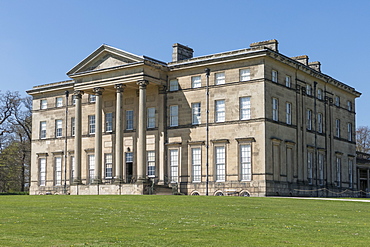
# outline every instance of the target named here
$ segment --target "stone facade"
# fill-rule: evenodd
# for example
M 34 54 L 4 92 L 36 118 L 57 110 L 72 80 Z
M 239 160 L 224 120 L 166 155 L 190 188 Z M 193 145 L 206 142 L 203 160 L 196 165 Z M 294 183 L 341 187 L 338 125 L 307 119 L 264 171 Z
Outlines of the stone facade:
M 60 193 L 81 194 L 151 194 L 170 187 L 172 192 L 193 195 L 238 195 L 242 196 L 301 195 L 329 195 L 327 191 L 338 192 L 357 189 L 355 138 L 355 99 L 361 95 L 353 88 L 322 73 L 320 62 L 308 62 L 307 55 L 290 58 L 279 53 L 277 39 L 250 44 L 251 48 L 193 58 L 193 50 L 178 43 L 173 46 L 172 62 L 166 63 L 144 56 L 137 56 L 104 44 L 67 73 L 72 80 L 37 86 L 27 92 L 33 96 L 33 125 L 31 179 L 30 194 Z

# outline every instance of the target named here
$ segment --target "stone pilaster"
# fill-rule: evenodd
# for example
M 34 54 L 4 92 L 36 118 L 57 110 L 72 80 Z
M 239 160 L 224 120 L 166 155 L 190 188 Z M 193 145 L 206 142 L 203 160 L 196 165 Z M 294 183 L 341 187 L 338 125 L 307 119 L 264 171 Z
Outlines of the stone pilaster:
M 136 83 L 139 85 L 139 106 L 138 131 L 137 154 L 137 178 L 138 182 L 142 181 L 146 179 L 146 88 L 149 82 L 145 80 L 141 80 Z
M 114 173 L 115 171 L 114 182 L 117 183 L 121 183 L 123 182 L 123 178 L 125 178 L 126 168 L 125 163 L 123 160 L 123 127 L 124 119 L 122 105 L 124 88 L 127 86 L 121 84 L 117 84 L 115 85 L 116 93 L 116 118 L 115 141 L 115 168 Z
M 101 183 L 102 165 L 102 94 L 104 90 L 103 88 L 97 87 L 93 90 L 96 96 L 95 109 L 95 164 L 94 173 L 95 171 L 94 177 L 92 182 L 93 184 L 97 184 Z
M 74 150 L 75 148 L 74 154 L 73 181 L 72 183 L 76 185 L 81 184 L 81 160 L 82 138 L 82 109 L 81 104 L 82 96 L 84 92 L 79 90 L 75 90 L 77 91 L 74 91 L 75 99 L 75 145 Z
M 160 86 L 159 89 L 158 111 L 159 113 L 159 122 L 158 126 L 159 134 L 159 149 L 158 147 L 159 163 L 158 172 L 159 184 L 164 184 L 165 182 L 165 175 L 167 170 L 166 168 L 166 164 L 165 160 L 166 152 L 165 146 L 166 138 L 166 128 L 167 124 L 166 111 L 166 104 L 165 100 L 166 90 L 166 86 Z

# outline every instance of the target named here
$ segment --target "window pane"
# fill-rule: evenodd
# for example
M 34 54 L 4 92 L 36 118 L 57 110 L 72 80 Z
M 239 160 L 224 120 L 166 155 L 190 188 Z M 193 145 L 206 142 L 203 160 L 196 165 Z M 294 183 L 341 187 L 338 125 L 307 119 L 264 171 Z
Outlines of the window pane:
M 89 171 L 89 183 L 92 183 L 95 175 L 95 155 L 88 155 L 88 159 Z
M 216 73 L 215 76 L 215 85 L 218 85 L 225 84 L 225 73 L 223 72 L 219 73 Z
M 170 170 L 171 178 L 171 183 L 177 183 L 178 181 L 178 149 L 171 149 L 170 152 L 170 166 L 171 172 Z
M 219 147 L 215 147 L 215 151 L 216 155 L 215 159 L 216 161 L 216 181 L 225 181 L 225 147 L 221 146 Z
M 57 97 L 56 100 L 56 107 L 62 107 L 63 105 L 63 98 L 61 97 Z
M 192 103 L 192 124 L 200 124 L 201 122 L 201 103 Z
M 147 111 L 147 128 L 155 128 L 155 108 L 148 108 Z
M 133 110 L 127 110 L 126 113 L 126 129 L 129 130 L 133 130 Z
M 251 167 L 251 145 L 249 144 L 243 144 L 245 145 L 240 145 L 240 158 L 241 176 L 241 180 L 246 181 L 251 181 L 251 174 L 252 176 Z
M 155 151 L 148 151 L 147 154 L 147 161 L 148 177 L 155 177 Z
M 193 182 L 200 182 L 201 180 L 201 149 L 199 148 L 193 148 L 191 149 L 192 159 L 192 164 L 193 178 Z
M 201 87 L 201 77 L 199 76 L 195 76 L 191 78 L 192 82 L 192 88 L 197 88 Z
M 216 122 L 224 122 L 225 120 L 225 100 L 217 100 L 216 103 L 216 117 L 215 115 Z
M 243 69 L 241 70 L 240 71 L 240 81 L 246 81 L 250 80 L 250 70 L 248 69 Z
M 113 175 L 112 170 L 113 170 L 112 167 L 113 167 L 112 164 L 112 154 L 105 154 L 105 178 L 111 179 Z
M 44 158 L 40 158 L 39 161 L 40 169 L 39 173 L 40 171 L 39 177 L 40 175 L 40 186 L 45 186 L 46 182 L 46 159 Z
M 62 179 L 62 158 L 60 157 L 56 157 L 55 160 L 55 185 L 61 185 Z
M 170 106 L 170 126 L 178 126 L 178 106 L 176 105 L 172 106 Z
M 94 134 L 95 132 L 95 115 L 90 115 L 89 117 L 88 115 L 89 121 L 89 134 Z
M 172 79 L 174 80 L 170 80 L 170 89 L 169 87 L 170 91 L 177 91 L 178 89 L 178 80 L 176 79 Z
M 251 97 L 244 97 L 240 98 L 240 120 L 247 120 L 251 118 L 251 108 L 250 101 Z
M 111 113 L 106 113 L 106 132 L 112 132 L 113 130 L 113 114 Z

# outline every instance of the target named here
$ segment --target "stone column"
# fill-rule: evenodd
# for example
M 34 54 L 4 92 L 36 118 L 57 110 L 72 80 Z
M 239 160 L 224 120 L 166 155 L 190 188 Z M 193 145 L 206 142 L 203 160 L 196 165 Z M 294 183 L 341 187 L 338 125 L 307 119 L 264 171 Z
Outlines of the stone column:
M 166 91 L 166 86 L 161 85 L 163 86 L 159 86 L 158 108 L 159 116 L 158 130 L 159 138 L 159 146 L 157 150 L 159 150 L 158 157 L 159 155 L 159 167 L 158 172 L 159 184 L 164 184 L 165 182 L 165 174 L 167 174 L 166 164 L 165 160 L 166 152 L 165 144 L 166 136 L 166 128 L 167 124 L 166 111 L 166 103 L 165 99 Z
M 105 89 L 98 87 L 97 87 L 93 90 L 96 96 L 95 109 L 95 165 L 94 172 L 95 170 L 94 178 L 92 182 L 93 184 L 97 184 L 101 183 L 102 165 L 102 93 Z
M 123 121 L 124 123 L 122 106 L 123 94 L 125 86 L 125 85 L 120 84 L 116 84 L 115 86 L 116 92 L 116 118 L 115 141 L 115 171 L 114 182 L 117 183 L 122 183 L 126 170 L 125 162 L 123 162 Z
M 141 80 L 136 83 L 139 85 L 139 108 L 138 131 L 137 154 L 137 178 L 138 182 L 141 181 L 145 180 L 146 176 L 146 127 L 147 129 L 146 122 L 146 88 L 149 82 L 145 80 Z
M 81 182 L 81 160 L 82 138 L 82 119 L 81 102 L 82 96 L 84 92 L 79 90 L 75 90 L 77 91 L 74 91 L 75 101 L 75 143 L 74 160 L 74 164 L 73 171 L 74 169 L 73 178 L 73 184 L 77 185 L 82 183 Z

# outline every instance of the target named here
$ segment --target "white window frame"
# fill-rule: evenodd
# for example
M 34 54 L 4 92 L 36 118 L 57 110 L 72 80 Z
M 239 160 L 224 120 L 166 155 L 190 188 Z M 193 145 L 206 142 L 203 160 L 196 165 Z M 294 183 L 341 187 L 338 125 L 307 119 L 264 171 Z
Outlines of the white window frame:
M 336 157 L 336 181 L 337 179 L 336 183 L 337 187 L 340 187 L 341 185 L 341 159 L 340 157 Z
M 72 105 L 75 105 L 76 103 L 76 95 L 72 95 L 71 99 L 72 103 Z
M 175 148 L 177 149 L 169 149 L 170 170 L 170 179 L 171 183 L 178 183 L 178 179 L 179 159 L 179 149 Z
M 63 107 L 63 97 L 57 97 L 56 100 L 56 107 Z
M 54 162 L 55 160 L 55 166 L 54 164 L 55 172 L 55 178 L 54 182 L 55 186 L 61 186 L 62 184 L 62 157 L 55 157 Z
M 55 119 L 55 137 L 58 138 L 62 137 L 63 133 L 63 121 L 61 119 L 57 119 L 56 121 Z
M 192 103 L 192 124 L 194 125 L 201 124 L 201 103 L 199 102 L 195 102 L 197 103 Z
M 353 140 L 352 133 L 352 123 L 347 123 L 347 135 L 348 141 L 352 141 Z
M 113 132 L 113 113 L 111 112 L 109 112 L 105 114 L 105 131 L 108 132 Z
M 43 109 L 47 109 L 47 99 L 43 99 L 41 100 L 40 101 L 40 109 L 45 110 Z
M 155 151 L 153 150 L 149 150 L 151 151 L 147 151 L 147 176 L 150 178 L 155 177 L 156 173 L 155 168 L 156 170 L 155 163 Z
M 134 111 L 132 110 L 126 110 L 126 130 L 133 130 L 134 126 Z
M 202 154 L 201 147 L 192 147 L 191 150 L 191 155 L 192 173 L 192 182 L 194 183 L 201 182 L 201 172 L 202 158 Z
M 215 85 L 220 85 L 225 84 L 225 72 L 218 72 L 220 73 L 215 73 Z
M 273 121 L 279 121 L 279 113 L 278 109 L 279 105 L 279 101 L 278 98 L 272 98 L 272 117 Z
M 325 158 L 323 153 L 319 153 L 318 156 L 318 160 L 319 176 L 319 185 L 323 185 L 324 183 L 324 158 Z
M 340 119 L 336 119 L 335 122 L 335 137 L 340 138 Z
M 112 179 L 113 177 L 113 157 L 112 153 L 106 153 L 105 156 L 105 179 Z
M 292 104 L 290 102 L 286 102 L 286 124 L 291 125 L 292 123 Z
M 73 181 L 74 175 L 75 159 L 74 155 L 73 157 L 72 155 L 70 158 L 70 166 L 71 164 L 70 169 L 71 172 L 70 173 L 70 181 Z
M 89 94 L 89 103 L 95 103 L 96 101 L 96 95 L 94 94 Z
M 75 136 L 75 117 L 72 117 L 71 120 L 71 136 Z
M 288 76 L 288 74 L 285 78 L 285 84 L 287 88 L 291 88 L 291 76 Z
M 306 87 L 306 94 L 310 96 L 312 96 L 312 86 L 309 84 L 307 84 Z
M 349 188 L 353 188 L 353 168 L 354 160 L 351 158 L 349 158 L 348 161 L 348 166 L 349 182 Z
M 340 97 L 339 96 L 335 96 L 335 106 L 339 107 L 340 105 Z
M 88 124 L 89 128 L 89 134 L 95 134 L 96 128 L 96 120 L 95 115 L 90 115 L 88 116 L 89 126 Z
M 178 105 L 171 105 L 170 108 L 170 127 L 173 127 L 178 126 Z
M 201 86 L 201 76 L 195 76 L 191 77 L 192 88 L 200 88 Z
M 313 153 L 312 151 L 308 151 L 307 154 L 307 176 L 308 182 L 309 184 L 313 184 Z
M 320 87 L 317 91 L 317 97 L 319 100 L 323 100 L 323 91 Z
M 240 81 L 249 81 L 251 79 L 250 74 L 250 69 L 242 69 L 239 71 Z
M 323 115 L 322 113 L 318 113 L 317 118 L 318 131 L 319 133 L 323 133 Z
M 271 74 L 272 82 L 278 83 L 278 71 L 276 70 L 272 70 Z
M 41 121 L 40 124 L 40 139 L 46 139 L 47 123 L 46 121 Z
M 226 116 L 225 107 L 225 100 L 216 100 L 215 103 L 215 122 L 225 122 L 225 114 Z
M 348 111 L 352 111 L 352 102 L 351 101 L 347 101 L 347 109 Z
M 179 86 L 178 81 L 177 79 L 171 79 L 169 82 L 169 91 L 177 91 L 179 90 Z
M 240 120 L 247 120 L 251 119 L 251 97 L 247 96 L 249 97 L 240 97 L 239 103 L 240 113 Z
M 311 109 L 307 109 L 307 116 L 306 114 L 307 118 L 307 127 L 306 125 L 307 130 L 312 130 L 312 111 Z
M 251 153 L 252 155 L 251 148 L 251 144 L 243 143 L 239 145 L 239 157 L 240 167 L 241 177 L 241 181 L 251 181 L 252 179 L 252 164 L 251 160 L 252 158 Z
M 155 107 L 151 107 L 147 108 L 147 127 L 148 129 L 153 128 L 157 127 L 156 126 L 155 111 L 156 111 Z
M 224 145 L 220 146 L 218 146 L 218 145 L 214 147 L 214 154 L 215 172 L 216 182 L 224 182 L 226 179 L 226 149 Z
M 46 186 L 46 158 L 39 158 L 39 185 L 42 186 Z
M 93 154 L 89 154 L 88 157 L 88 167 L 89 171 L 88 169 L 89 175 L 89 183 L 90 185 L 93 181 L 95 176 L 95 155 Z

